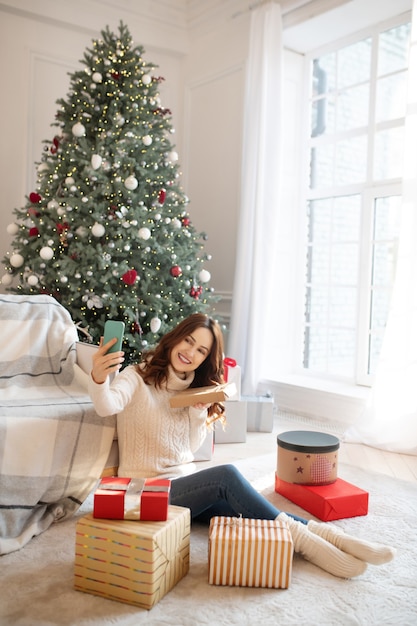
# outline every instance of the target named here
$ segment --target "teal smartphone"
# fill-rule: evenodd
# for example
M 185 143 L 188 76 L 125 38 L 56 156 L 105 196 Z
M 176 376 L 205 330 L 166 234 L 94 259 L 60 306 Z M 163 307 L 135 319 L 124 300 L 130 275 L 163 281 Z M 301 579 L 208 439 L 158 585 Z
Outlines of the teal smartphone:
M 104 327 L 103 346 L 112 339 L 117 337 L 117 342 L 108 350 L 108 354 L 109 353 L 117 352 L 122 350 L 122 345 L 125 327 L 124 322 L 113 320 L 107 320 Z

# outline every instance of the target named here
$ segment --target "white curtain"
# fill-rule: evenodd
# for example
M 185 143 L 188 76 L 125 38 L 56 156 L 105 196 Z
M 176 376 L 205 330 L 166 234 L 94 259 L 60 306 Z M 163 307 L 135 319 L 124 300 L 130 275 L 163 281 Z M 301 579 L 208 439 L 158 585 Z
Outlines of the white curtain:
M 403 193 L 398 259 L 390 312 L 388 320 L 379 364 L 369 403 L 357 423 L 345 432 L 344 441 L 364 443 L 371 446 L 396 452 L 417 455 L 417 0 L 413 1 L 411 45 L 408 84 L 408 97 L 405 130 L 405 149 Z
M 279 213 L 277 209 L 279 202 L 281 159 L 282 35 L 281 7 L 273 1 L 256 8 L 251 15 L 249 51 L 247 71 L 245 100 L 240 223 L 238 230 L 238 248 L 228 351 L 237 361 L 242 368 L 242 392 L 245 396 L 254 394 L 262 373 L 261 365 L 268 347 L 270 333 L 265 322 L 268 310 L 272 305 L 272 296 L 274 292 L 274 274 Z

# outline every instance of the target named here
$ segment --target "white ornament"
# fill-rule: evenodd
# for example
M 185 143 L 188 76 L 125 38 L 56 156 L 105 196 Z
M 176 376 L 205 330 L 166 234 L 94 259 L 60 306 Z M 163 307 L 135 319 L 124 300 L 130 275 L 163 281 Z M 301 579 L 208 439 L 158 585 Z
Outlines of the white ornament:
M 14 253 L 10 258 L 10 263 L 13 267 L 17 268 L 22 266 L 24 262 L 24 260 L 23 256 L 17 253 Z
M 42 162 L 38 167 L 38 173 L 41 174 L 49 169 L 49 168 L 46 162 Z
M 168 153 L 167 157 L 168 161 L 173 162 L 179 161 L 178 160 L 178 154 L 176 151 L 172 151 Z
M 68 188 L 69 187 L 75 183 L 74 178 L 70 176 L 65 179 L 65 184 Z
M 171 223 L 174 229 L 180 229 L 182 225 L 180 220 L 178 218 L 174 218 Z
M 40 256 L 43 260 L 47 261 L 53 258 L 54 254 L 53 250 L 52 248 L 48 246 L 44 246 L 40 251 Z
M 125 179 L 124 184 L 127 189 L 132 191 L 136 189 L 138 185 L 138 181 L 133 174 Z
M 27 280 L 28 285 L 33 287 L 37 285 L 39 281 L 37 276 L 33 274 L 29 276 Z
M 92 80 L 96 83 L 101 83 L 102 81 L 102 74 L 98 72 L 94 72 L 92 76 Z
M 3 275 L 1 279 L 1 284 L 8 286 L 12 283 L 13 278 L 9 273 L 8 275 L 7 273 Z
M 65 215 L 65 209 L 61 207 L 60 206 L 57 210 L 57 214 L 61 217 Z
M 209 281 L 211 277 L 211 276 L 210 272 L 204 269 L 199 272 L 199 278 L 202 283 L 205 283 Z
M 151 233 L 150 229 L 146 227 L 143 227 L 138 230 L 138 235 L 141 239 L 146 240 L 147 240 L 151 237 Z
M 144 135 L 146 136 L 142 137 L 142 143 L 146 146 L 150 146 L 152 143 L 152 137 L 149 135 Z
M 75 231 L 78 236 L 82 238 L 86 237 L 88 232 L 86 227 L 84 226 L 80 226 Z
M 99 169 L 102 163 L 102 158 L 101 156 L 97 154 L 93 154 L 91 158 L 91 164 L 93 169 L 95 170 Z
M 101 224 L 96 222 L 92 227 L 91 231 L 93 236 L 98 238 L 103 236 L 105 232 L 105 227 Z
M 66 276 L 61 276 L 60 281 L 62 282 L 60 283 L 66 284 L 68 281 L 68 277 Z
M 50 210 L 56 210 L 58 207 L 59 206 L 57 201 L 54 199 L 53 199 L 48 202 L 47 207 Z
M 150 322 L 150 326 L 152 333 L 157 333 L 159 330 L 161 326 L 161 320 L 157 317 L 153 317 Z
M 115 118 L 115 122 L 116 126 L 120 127 L 124 125 L 125 121 L 125 118 L 119 113 L 118 113 Z
M 142 83 L 145 85 L 149 85 L 152 81 L 152 77 L 148 74 L 146 74 L 142 76 Z
M 19 226 L 15 223 L 10 223 L 6 228 L 8 234 L 13 236 L 17 234 L 19 230 Z
M 86 130 L 84 126 L 84 125 L 79 122 L 78 122 L 72 126 L 72 134 L 76 137 L 81 137 L 85 135 Z

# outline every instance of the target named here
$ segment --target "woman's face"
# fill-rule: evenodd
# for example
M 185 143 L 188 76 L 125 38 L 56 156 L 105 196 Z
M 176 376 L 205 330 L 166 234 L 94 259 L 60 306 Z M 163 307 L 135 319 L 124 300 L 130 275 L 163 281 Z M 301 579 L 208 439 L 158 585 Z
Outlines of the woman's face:
M 213 337 L 211 332 L 208 328 L 202 327 L 198 327 L 171 349 L 170 360 L 171 365 L 177 374 L 186 374 L 196 370 L 206 358 L 209 354 L 213 344 Z

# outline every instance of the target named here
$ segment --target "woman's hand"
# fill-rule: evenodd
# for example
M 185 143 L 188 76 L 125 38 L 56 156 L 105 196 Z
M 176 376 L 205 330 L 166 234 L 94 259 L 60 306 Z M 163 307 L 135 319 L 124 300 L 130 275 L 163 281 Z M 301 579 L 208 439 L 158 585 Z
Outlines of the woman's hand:
M 104 383 L 109 375 L 119 370 L 124 360 L 124 352 L 122 351 L 112 353 L 108 353 L 108 350 L 117 342 L 117 338 L 113 338 L 104 345 L 102 345 L 103 339 L 102 337 L 100 340 L 99 348 L 95 353 L 93 357 L 93 365 L 91 373 L 94 382 L 98 384 Z

